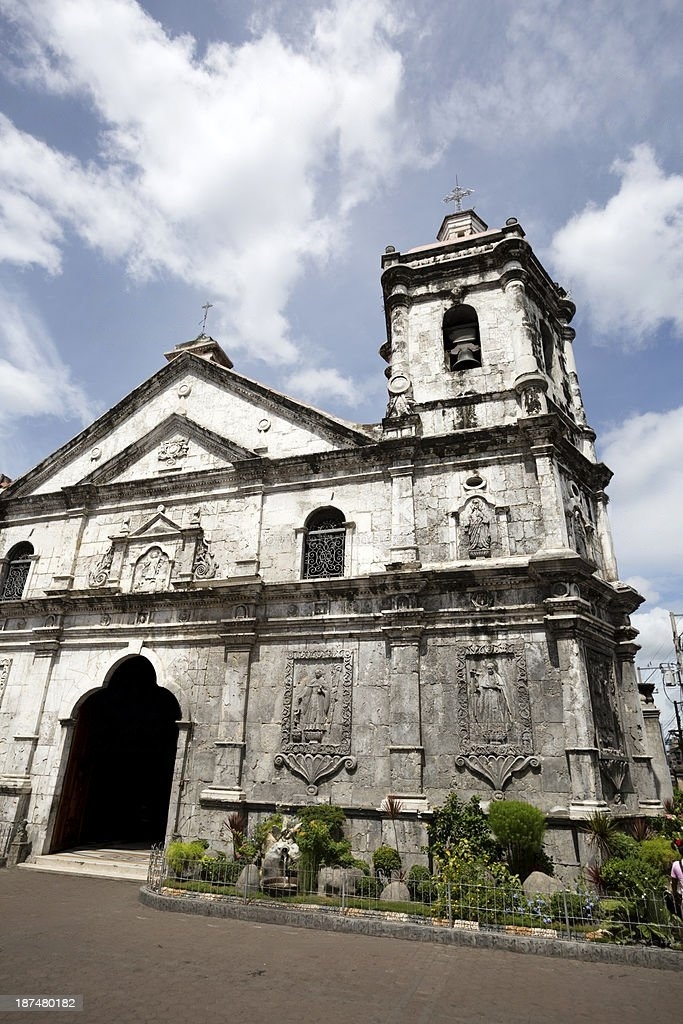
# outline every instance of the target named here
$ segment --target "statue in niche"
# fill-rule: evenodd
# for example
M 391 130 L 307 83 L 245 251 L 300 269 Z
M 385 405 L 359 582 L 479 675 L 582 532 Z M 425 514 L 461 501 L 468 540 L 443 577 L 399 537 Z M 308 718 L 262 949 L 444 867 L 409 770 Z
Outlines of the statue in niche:
M 540 389 L 536 388 L 527 388 L 524 392 L 524 398 L 525 410 L 527 415 L 536 415 L 542 413 L 542 407 L 540 397 Z
M 507 739 L 513 720 L 513 716 L 505 682 L 495 662 L 486 662 L 482 674 L 478 668 L 471 668 L 470 675 L 474 689 L 474 713 L 475 719 L 482 733 L 488 741 L 502 742 Z
M 464 524 L 464 528 L 467 541 L 468 553 L 470 558 L 483 557 L 489 557 L 491 553 L 491 524 L 489 511 L 484 501 L 476 498 L 470 503 L 469 513 Z
M 156 545 L 142 556 L 137 565 L 135 575 L 134 590 L 143 591 L 149 592 L 162 589 L 165 584 L 169 560 L 168 556 Z
M 576 505 L 570 514 L 568 514 L 568 525 L 570 537 L 574 547 L 578 554 L 587 559 L 591 557 L 587 530 L 581 509 Z
M 331 698 L 330 688 L 325 683 L 323 669 L 316 668 L 313 676 L 305 681 L 303 694 L 299 699 L 300 703 L 297 709 L 304 734 L 318 733 L 322 735 L 326 730 Z
M 589 683 L 592 696 L 595 725 L 600 746 L 604 749 L 615 750 L 621 750 L 620 728 L 615 707 L 616 699 L 612 669 L 609 663 L 601 659 L 591 659 L 588 664 Z

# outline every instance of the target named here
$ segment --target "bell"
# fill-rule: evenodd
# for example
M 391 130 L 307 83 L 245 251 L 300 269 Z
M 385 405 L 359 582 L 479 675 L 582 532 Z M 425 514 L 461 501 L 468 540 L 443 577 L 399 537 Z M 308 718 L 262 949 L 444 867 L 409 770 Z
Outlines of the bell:
M 457 351 L 451 353 L 451 369 L 455 371 L 481 367 L 480 347 L 473 343 L 467 342 L 458 346 Z

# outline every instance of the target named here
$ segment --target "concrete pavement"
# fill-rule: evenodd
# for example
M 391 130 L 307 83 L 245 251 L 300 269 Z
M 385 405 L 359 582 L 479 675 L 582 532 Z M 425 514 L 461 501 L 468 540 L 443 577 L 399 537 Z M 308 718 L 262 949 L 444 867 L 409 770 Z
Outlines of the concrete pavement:
M 59 1013 L 60 1018 L 91 1024 L 244 1022 L 250 1024 L 437 1024 L 668 1024 L 680 1018 L 683 1001 L 683 973 L 646 968 L 574 962 L 498 951 L 435 946 L 430 944 L 155 911 L 138 903 L 138 883 L 39 872 L 0 870 L 0 994 L 83 994 L 85 1010 L 80 1013 Z M 55 1020 L 55 1011 L 0 1015 L 0 1019 Z

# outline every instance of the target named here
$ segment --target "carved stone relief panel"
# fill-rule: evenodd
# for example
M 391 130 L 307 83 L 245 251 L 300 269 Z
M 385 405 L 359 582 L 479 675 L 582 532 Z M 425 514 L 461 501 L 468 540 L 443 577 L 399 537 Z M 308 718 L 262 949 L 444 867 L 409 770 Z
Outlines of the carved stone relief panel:
M 88 578 L 89 586 L 93 588 L 102 587 L 107 583 L 112 566 L 114 554 L 114 544 L 112 543 L 104 554 L 99 557 L 95 562 L 92 569 L 89 574 Z
M 280 752 L 275 756 L 275 768 L 284 767 L 305 780 L 309 794 L 317 793 L 319 783 L 335 774 L 344 766 L 348 772 L 356 768 L 356 760 L 351 755 L 353 656 L 341 648 L 329 649 L 324 648 L 297 651 L 290 653 L 287 663 L 281 730 Z
M 158 451 L 158 460 L 165 463 L 167 468 L 172 468 L 176 466 L 178 462 L 187 457 L 189 449 L 189 442 L 187 438 L 178 436 L 161 444 Z
M 526 665 L 522 639 L 509 642 L 459 644 L 457 650 L 458 700 L 458 725 L 461 748 L 468 750 L 485 751 L 494 750 L 509 753 L 531 752 L 533 745 Z
M 171 569 L 171 562 L 169 556 L 159 546 L 155 545 L 147 550 L 138 560 L 135 567 L 133 579 L 133 590 L 137 592 L 156 592 L 168 589 Z
M 12 662 L 12 659 L 6 659 L 8 658 L 0 660 L 0 704 L 1 706 L 3 697 L 6 687 Z
M 456 662 L 458 697 L 457 719 L 460 749 L 455 765 L 461 769 L 467 769 L 486 780 L 494 788 L 494 798 L 502 798 L 503 788 L 515 774 L 540 765 L 533 753 L 533 738 L 526 663 L 522 638 L 509 641 L 463 643 L 456 647 Z
M 605 656 L 590 651 L 587 656 L 587 668 L 597 743 L 602 753 L 623 753 L 624 748 L 622 731 L 619 719 L 615 672 L 612 660 Z
M 193 566 L 193 577 L 196 579 L 212 579 L 216 576 L 218 569 L 218 565 L 216 559 L 211 551 L 209 542 L 203 537 L 198 539 Z

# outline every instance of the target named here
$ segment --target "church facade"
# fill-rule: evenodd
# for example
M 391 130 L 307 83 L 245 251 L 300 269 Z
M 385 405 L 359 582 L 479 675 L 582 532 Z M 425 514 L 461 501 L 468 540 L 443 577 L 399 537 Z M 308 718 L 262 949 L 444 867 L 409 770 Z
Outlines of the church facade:
M 318 800 L 344 807 L 356 854 L 368 856 L 381 840 L 383 800 L 399 798 L 404 849 L 418 854 L 429 813 L 454 787 L 463 798 L 528 800 L 548 814 L 551 850 L 562 872 L 575 870 L 581 858 L 580 823 L 596 809 L 629 815 L 656 814 L 672 791 L 652 694 L 637 689 L 635 632 L 628 618 L 643 599 L 618 579 L 606 508 L 610 471 L 595 458 L 594 433 L 586 422 L 573 356 L 572 301 L 540 265 L 515 218 L 492 230 L 471 209 L 446 216 L 435 242 L 401 253 L 389 247 L 383 257 L 388 405 L 382 422 L 361 427 L 324 414 L 240 375 L 217 343 L 204 335 L 167 353 L 167 365 L 83 432 L 0 493 L 0 820 L 27 823 L 33 856 L 97 842 L 158 840 L 175 834 L 218 841 L 227 815 L 243 807 L 251 818 Z

